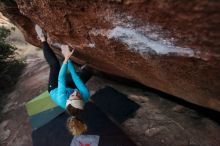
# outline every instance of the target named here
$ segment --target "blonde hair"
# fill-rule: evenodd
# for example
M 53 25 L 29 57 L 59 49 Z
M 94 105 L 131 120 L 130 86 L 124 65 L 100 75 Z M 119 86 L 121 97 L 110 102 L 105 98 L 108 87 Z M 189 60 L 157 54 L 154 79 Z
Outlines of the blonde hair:
M 67 127 L 69 131 L 72 135 L 80 135 L 86 131 L 87 129 L 87 125 L 82 121 L 78 119 L 73 116 L 72 116 L 68 118 L 67 121 Z

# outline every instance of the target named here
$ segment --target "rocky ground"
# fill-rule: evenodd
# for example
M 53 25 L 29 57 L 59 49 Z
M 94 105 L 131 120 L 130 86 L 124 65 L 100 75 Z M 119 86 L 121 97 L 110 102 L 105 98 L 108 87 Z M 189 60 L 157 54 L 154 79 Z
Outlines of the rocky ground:
M 204 116 L 201 112 L 191 109 L 179 103 L 168 100 L 169 96 L 154 92 L 148 89 L 130 87 L 126 85 L 120 84 L 118 82 L 96 77 L 92 77 L 87 84 L 92 94 L 93 94 L 99 89 L 107 85 L 111 86 L 127 95 L 131 99 L 138 103 L 141 107 L 137 112 L 133 118 L 129 119 L 122 124 L 122 128 L 134 141 L 139 146 L 158 146 L 162 145 L 173 146 L 218 146 L 220 143 L 220 124 L 215 120 L 211 120 L 208 116 Z M 7 101 L 1 114 L 3 114 L 3 118 L 0 124 L 0 143 L 4 146 L 32 146 L 31 134 L 32 130 L 29 123 L 27 113 L 23 104 L 47 89 L 48 67 L 42 56 L 42 52 L 34 47 L 25 42 L 21 38 L 21 34 L 17 35 L 12 34 L 9 40 L 22 44 L 19 48 L 20 52 L 25 58 L 27 65 L 22 74 L 13 92 L 12 92 L 6 97 Z M 3 21 L 1 18 L 1 24 Z

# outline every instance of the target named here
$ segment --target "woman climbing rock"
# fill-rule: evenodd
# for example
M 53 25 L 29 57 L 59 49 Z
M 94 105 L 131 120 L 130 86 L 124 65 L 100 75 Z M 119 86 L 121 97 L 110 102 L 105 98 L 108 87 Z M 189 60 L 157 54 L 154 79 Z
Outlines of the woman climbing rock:
M 87 67 L 81 68 L 81 72 L 77 73 L 76 72 L 73 64 L 69 59 L 73 53 L 74 50 L 70 51 L 68 46 L 66 45 L 61 45 L 62 54 L 64 55 L 64 60 L 61 67 L 57 58 L 52 50 L 48 44 L 46 40 L 46 36 L 43 30 L 37 25 L 34 27 L 39 38 L 43 45 L 43 50 L 44 56 L 50 67 L 49 79 L 48 86 L 48 91 L 53 101 L 59 106 L 67 111 L 70 115 L 70 116 L 67 121 L 67 126 L 71 134 L 75 135 L 79 135 L 84 132 L 86 131 L 87 127 L 85 123 L 81 120 L 77 118 L 78 114 L 83 111 L 84 106 L 86 102 L 88 102 L 90 95 L 89 91 L 85 84 L 89 79 L 91 76 L 91 72 L 88 71 Z M 66 82 L 66 74 L 67 70 L 69 70 L 72 78 L 71 84 Z

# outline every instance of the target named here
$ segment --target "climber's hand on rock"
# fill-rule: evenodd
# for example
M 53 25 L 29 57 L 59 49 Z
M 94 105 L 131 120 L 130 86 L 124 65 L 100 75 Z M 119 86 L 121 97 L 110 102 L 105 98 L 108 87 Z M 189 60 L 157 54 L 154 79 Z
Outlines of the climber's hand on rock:
M 64 62 L 65 64 L 67 62 L 72 55 L 74 51 L 74 50 L 73 48 L 71 52 L 68 45 L 63 45 L 61 46 L 62 54 L 63 54 L 65 59 Z
M 64 57 L 68 55 L 70 53 L 69 46 L 67 45 L 61 45 L 61 51 Z
M 64 57 L 65 57 L 64 63 L 65 62 L 67 62 L 72 55 L 74 51 L 73 49 L 71 52 L 66 53 Z

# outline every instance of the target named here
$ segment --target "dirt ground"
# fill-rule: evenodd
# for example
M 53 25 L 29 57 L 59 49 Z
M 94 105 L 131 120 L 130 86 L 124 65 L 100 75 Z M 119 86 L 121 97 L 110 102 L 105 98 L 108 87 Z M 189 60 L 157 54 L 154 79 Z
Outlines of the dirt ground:
M 147 89 L 142 89 L 120 84 L 117 82 L 97 77 L 92 77 L 87 84 L 91 94 L 94 94 L 97 90 L 106 86 L 106 85 L 111 86 L 117 90 L 127 95 L 131 99 L 138 103 L 141 107 L 134 116 L 123 123 L 121 127 L 138 146 L 214 146 L 220 146 L 220 125 L 217 121 L 213 120 L 199 112 L 167 99 L 167 97 Z M 43 58 L 42 53 L 39 49 L 25 42 L 20 32 L 16 29 L 8 40 L 16 45 L 19 49 L 21 56 L 25 58 L 27 64 L 18 82 L 15 87 L 15 90 L 6 97 L 7 101 L 1 114 L 3 114 L 3 119 L 0 123 L 0 144 L 4 146 L 32 146 L 31 134 L 32 130 L 29 121 L 24 105 L 28 101 L 46 90 L 48 77 L 48 66 Z M 8 25 L 7 21 L 0 17 L 1 25 Z

